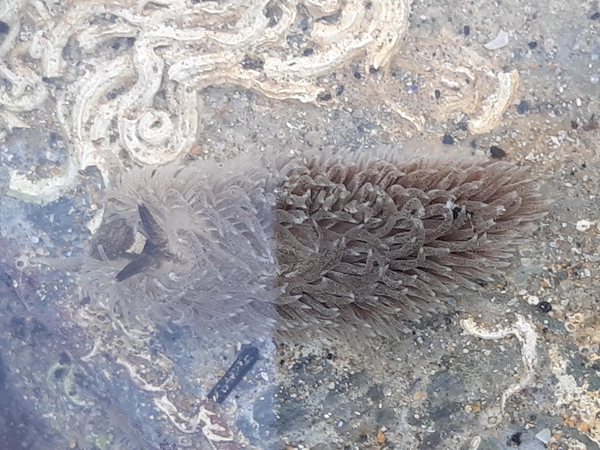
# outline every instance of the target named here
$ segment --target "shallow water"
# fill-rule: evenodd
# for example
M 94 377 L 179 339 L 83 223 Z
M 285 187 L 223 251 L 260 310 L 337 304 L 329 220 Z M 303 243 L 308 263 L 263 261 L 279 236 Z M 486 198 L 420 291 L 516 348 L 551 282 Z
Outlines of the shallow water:
M 599 243 L 599 140 L 600 10 L 597 2 L 437 2 L 381 1 L 121 2 L 0 0 L 0 435 L 0 449 L 177 449 L 181 448 L 444 449 L 558 448 L 595 449 L 600 443 L 600 327 L 598 275 Z M 375 339 L 362 344 L 316 337 L 300 344 L 275 344 L 268 339 L 251 342 L 261 357 L 225 381 L 223 376 L 250 343 L 208 337 L 173 323 L 158 327 L 143 321 L 123 327 L 115 318 L 92 307 L 76 276 L 81 255 L 87 254 L 101 222 L 106 191 L 130 167 L 192 159 L 224 160 L 243 154 L 314 151 L 347 148 L 361 151 L 390 142 L 423 154 L 435 151 L 505 159 L 527 167 L 555 202 L 528 245 L 523 245 L 504 274 L 475 294 L 458 294 L 456 310 L 435 314 L 419 323 L 406 322 L 396 340 Z M 219 382 L 233 388 L 219 404 L 208 394 Z M 35 262 L 50 257 L 51 266 Z

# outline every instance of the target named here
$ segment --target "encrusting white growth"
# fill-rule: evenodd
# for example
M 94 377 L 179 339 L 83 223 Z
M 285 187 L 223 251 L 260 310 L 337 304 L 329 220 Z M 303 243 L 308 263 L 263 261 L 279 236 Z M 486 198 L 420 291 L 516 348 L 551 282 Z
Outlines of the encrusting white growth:
M 509 162 L 447 156 L 408 156 L 396 147 L 382 149 L 292 156 L 238 158 L 221 164 L 203 162 L 136 169 L 122 176 L 121 183 L 108 192 L 104 220 L 93 240 L 91 257 L 82 266 L 81 281 L 94 304 L 108 309 L 112 315 L 127 324 L 144 317 L 158 324 L 178 323 L 192 325 L 197 332 L 251 337 L 276 332 L 284 338 L 314 331 L 335 335 L 397 336 L 403 320 L 418 320 L 424 315 L 442 310 L 457 288 L 477 288 L 508 264 L 514 248 L 535 225 L 535 221 L 545 214 L 547 204 L 523 169 Z M 146 241 L 142 250 L 128 251 L 141 233 Z
M 408 30 L 411 0 L 381 0 L 373 3 L 360 0 L 293 0 L 278 2 L 267 0 L 233 0 L 226 3 L 177 0 L 156 3 L 148 1 L 118 1 L 76 2 L 64 10 L 53 3 L 35 2 L 33 7 L 27 0 L 0 0 L 0 18 L 9 29 L 0 45 L 0 77 L 8 81 L 0 84 L 0 138 L 5 127 L 9 133 L 15 128 L 39 126 L 28 117 L 51 100 L 56 104 L 56 118 L 69 144 L 70 156 L 62 171 L 51 178 L 31 180 L 29 176 L 16 170 L 11 171 L 10 194 L 30 200 L 49 203 L 76 184 L 80 170 L 96 165 L 108 184 L 111 172 L 122 169 L 122 151 L 138 164 L 164 164 L 188 153 L 197 142 L 202 106 L 200 93 L 205 87 L 226 84 L 242 86 L 270 98 L 315 102 L 326 89 L 318 79 L 360 57 L 367 68 L 379 69 L 388 66 Z M 309 13 L 311 26 L 302 32 L 311 53 L 298 52 L 289 37 L 296 35 L 303 11 Z M 32 33 L 26 40 L 17 37 Z
M 537 334 L 534 326 L 522 316 L 517 314 L 515 322 L 509 327 L 505 327 L 495 330 L 489 330 L 475 323 L 472 317 L 461 321 L 462 328 L 469 334 L 485 339 L 499 340 L 509 336 L 514 335 L 522 345 L 522 359 L 525 369 L 525 375 L 521 378 L 519 382 L 509 386 L 502 394 L 500 407 L 502 412 L 504 412 L 507 401 L 513 394 L 529 386 L 533 383 L 538 362 L 537 349 Z

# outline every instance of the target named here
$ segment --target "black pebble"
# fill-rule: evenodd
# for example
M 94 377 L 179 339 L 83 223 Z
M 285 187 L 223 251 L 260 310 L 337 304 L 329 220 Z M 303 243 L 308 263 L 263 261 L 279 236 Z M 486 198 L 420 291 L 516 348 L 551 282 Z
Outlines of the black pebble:
M 448 145 L 452 145 L 454 144 L 454 140 L 452 136 L 448 134 L 445 134 L 443 137 L 443 143 Z
M 359 72 L 355 72 L 354 75 L 355 78 L 357 79 L 361 79 L 362 77 L 362 76 Z
M 517 109 L 518 113 L 523 115 L 524 114 L 529 110 L 529 104 L 527 101 L 523 100 L 521 100 L 521 102 L 517 105 Z
M 10 27 L 6 22 L 2 21 L 0 21 L 0 34 L 6 34 L 9 32 L 10 28 Z
M 330 93 L 323 93 L 319 95 L 318 98 L 321 101 L 327 101 L 331 100 L 332 96 Z
M 380 70 L 379 69 L 372 66 L 369 68 L 369 72 L 372 74 L 376 73 Z
M 309 56 L 313 54 L 314 53 L 314 49 L 310 48 L 306 48 L 305 50 L 304 48 L 303 55 L 305 56 Z
M 551 311 L 552 309 L 552 305 L 549 303 L 545 301 L 541 302 L 540 302 L 538 306 L 539 307 L 541 311 L 546 313 Z
M 339 96 L 344 92 L 344 86 L 342 85 L 338 85 L 336 88 L 336 95 Z
M 491 156 L 494 158 L 501 159 L 506 157 L 507 155 L 505 151 L 500 148 L 496 146 L 491 146 L 490 149 Z
M 590 17 L 591 20 L 599 20 L 600 18 L 600 12 L 597 12 L 595 13 L 591 16 Z
M 521 437 L 522 433 L 520 432 L 516 432 L 518 433 L 515 433 L 511 436 L 510 441 L 518 446 L 522 443 Z
M 532 41 L 528 43 L 529 48 L 531 49 L 535 49 L 537 46 L 538 45 L 537 42 L 533 41 Z
M 463 31 L 463 32 L 465 36 L 469 36 L 470 34 L 470 27 L 468 26 L 464 26 Z
M 577 122 L 575 121 L 571 121 L 571 128 L 575 130 L 578 129 L 579 126 Z
M 438 99 L 441 97 L 441 93 L 440 90 L 435 90 L 434 95 L 435 93 L 435 98 Z

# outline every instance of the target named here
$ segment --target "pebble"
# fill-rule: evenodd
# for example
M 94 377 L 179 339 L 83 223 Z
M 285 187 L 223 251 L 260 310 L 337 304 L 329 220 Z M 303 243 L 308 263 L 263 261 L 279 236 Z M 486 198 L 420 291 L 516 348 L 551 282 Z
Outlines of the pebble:
M 518 105 L 517 104 L 517 109 L 518 113 L 523 115 L 524 114 L 529 110 L 529 104 L 527 101 L 523 100 L 522 99 Z
M 522 442 L 522 432 L 516 432 L 510 437 L 510 441 L 518 446 L 520 446 Z
M 529 305 L 535 306 L 539 304 L 540 302 L 539 297 L 538 297 L 534 295 L 531 295 L 526 298 L 526 299 Z
M 330 382 L 328 386 L 329 389 L 331 390 L 335 389 L 335 382 Z
M 580 107 L 582 106 L 582 102 L 580 98 L 577 98 L 576 100 L 576 104 L 579 108 Z
M 535 49 L 537 46 L 538 45 L 537 42 L 533 41 L 532 41 L 528 43 L 529 48 L 531 49 Z
M 544 302 L 540 302 L 539 305 L 538 305 L 541 311 L 546 313 L 551 311 L 552 310 L 552 306 L 549 302 L 543 301 Z
M 494 158 L 501 159 L 506 157 L 507 155 L 507 153 L 505 151 L 500 148 L 496 146 L 491 146 L 490 151 L 491 156 Z
M 448 134 L 445 134 L 443 137 L 443 141 L 442 139 L 443 144 L 449 145 L 453 145 L 454 144 L 454 140 L 452 136 Z
M 552 435 L 550 430 L 547 428 L 542 429 L 537 435 L 536 433 L 536 438 L 542 442 L 542 443 L 547 444 L 549 443 Z
M 470 32 L 470 27 L 468 26 L 464 26 L 463 31 L 463 32 L 465 36 L 469 36 Z

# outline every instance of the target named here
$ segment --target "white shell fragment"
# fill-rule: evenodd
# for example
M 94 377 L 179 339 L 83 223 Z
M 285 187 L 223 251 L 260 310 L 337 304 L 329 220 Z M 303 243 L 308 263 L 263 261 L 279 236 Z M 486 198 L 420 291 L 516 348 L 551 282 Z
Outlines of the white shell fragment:
M 542 442 L 542 443 L 547 444 L 549 443 L 552 436 L 551 431 L 547 428 L 542 429 L 537 435 L 536 433 L 536 438 Z
M 583 219 L 579 220 L 576 224 L 576 229 L 581 232 L 586 232 L 592 227 L 596 224 L 594 223 L 596 222 Z
M 497 36 L 491 41 L 484 45 L 485 48 L 489 50 L 496 50 L 506 46 L 509 42 L 509 36 L 507 32 L 503 30 L 500 30 Z

